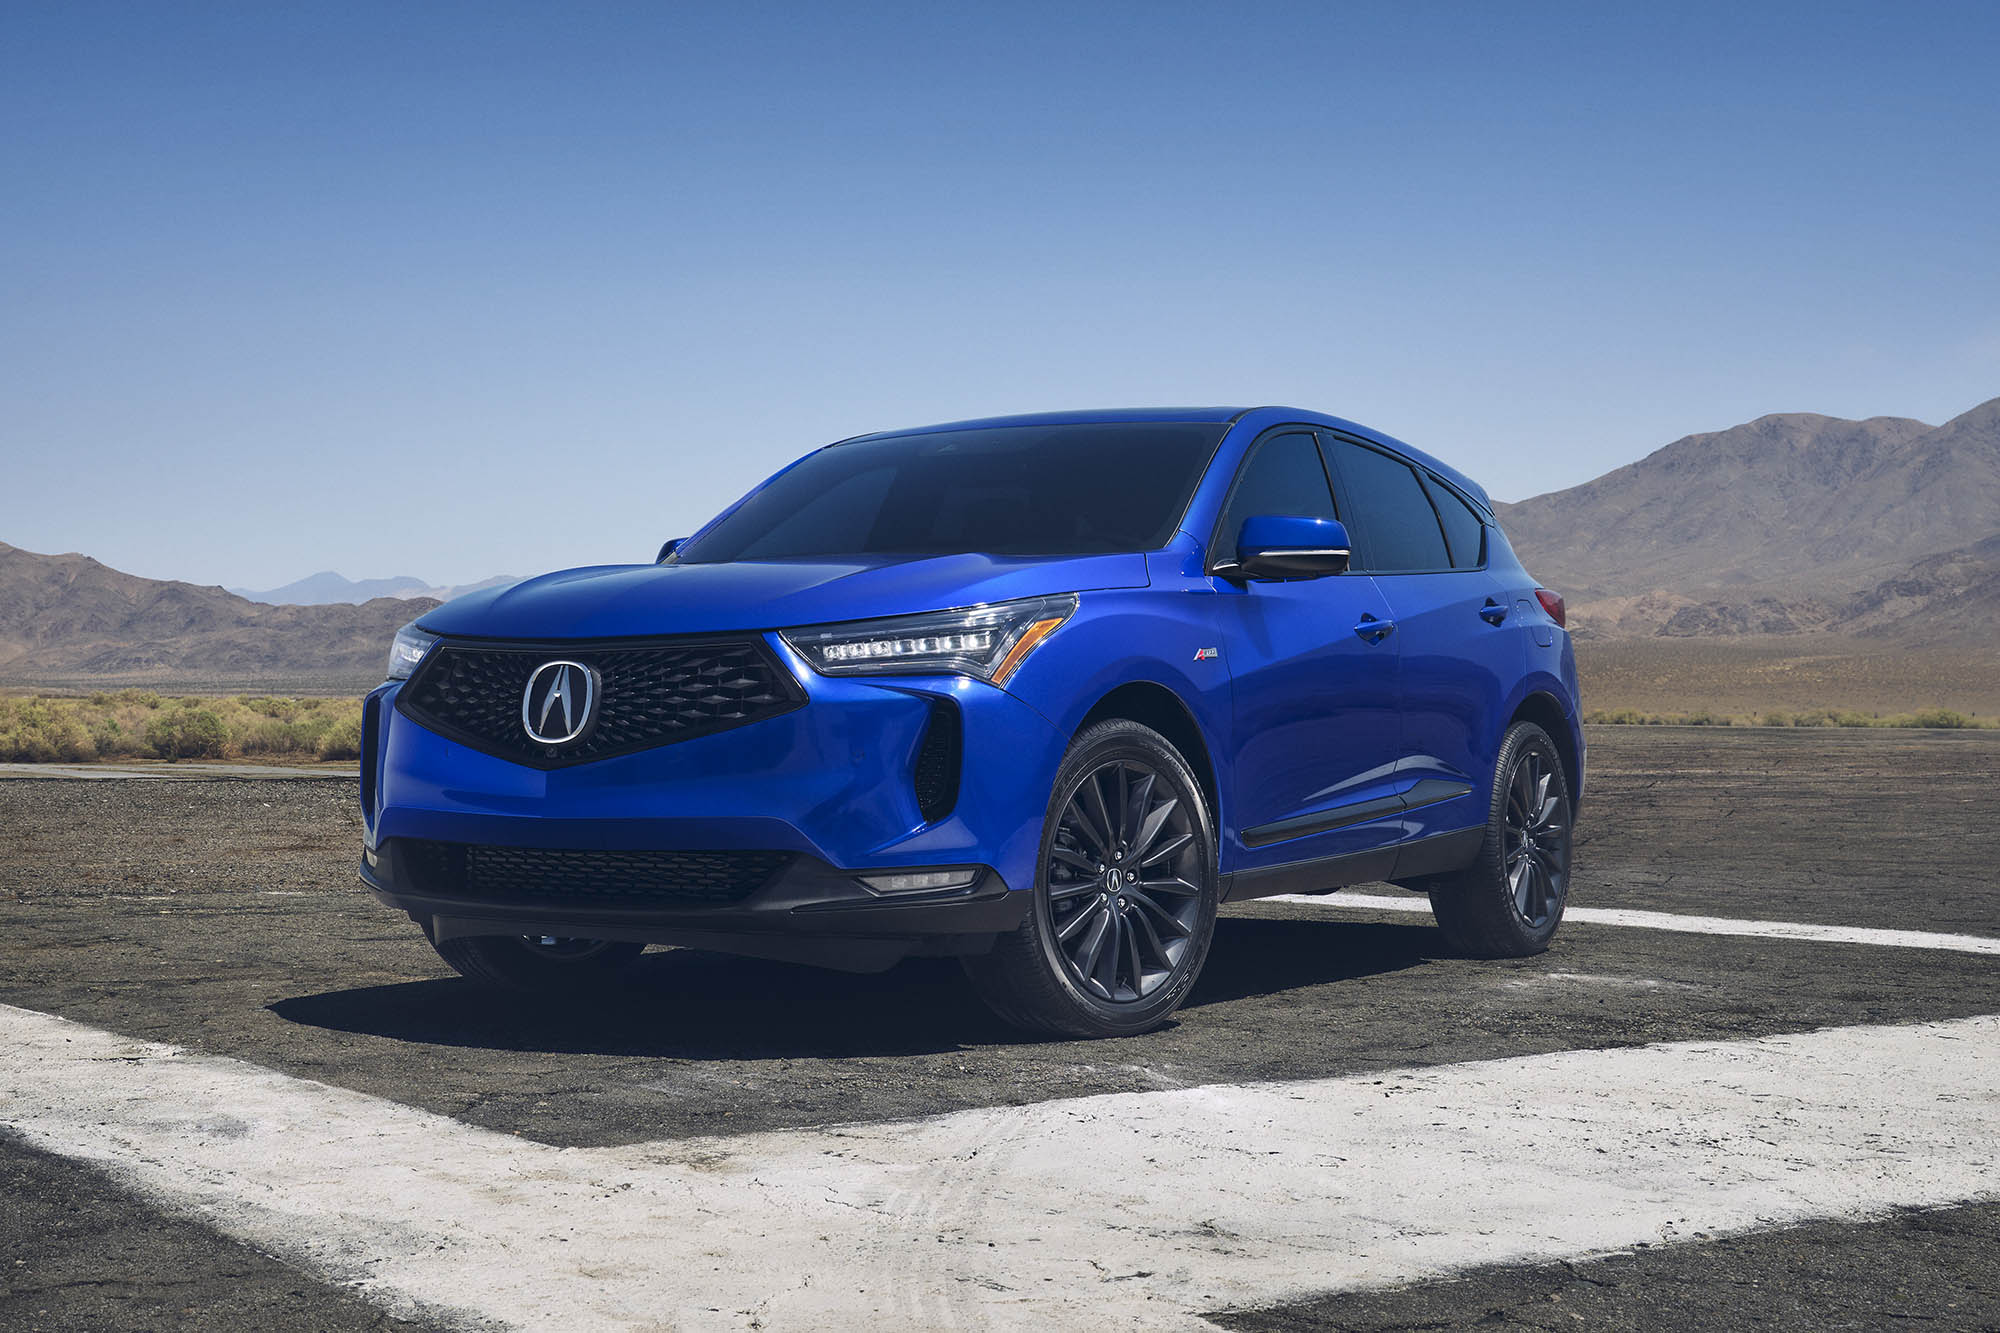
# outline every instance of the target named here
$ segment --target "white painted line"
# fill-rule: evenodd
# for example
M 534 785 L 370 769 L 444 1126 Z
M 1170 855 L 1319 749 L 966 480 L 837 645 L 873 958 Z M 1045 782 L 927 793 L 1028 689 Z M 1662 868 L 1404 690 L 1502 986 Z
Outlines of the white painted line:
M 1198 1311 L 1414 1279 L 1480 1263 L 1540 1261 L 1802 1220 L 2000 1197 L 2000 1016 L 1774 1037 L 1555 1054 L 1333 1080 L 1110 1095 L 956 1113 L 919 1121 L 582 1150 L 557 1149 L 229 1059 L 195 1055 L 0 1005 L 0 1122 L 42 1149 L 102 1165 L 164 1207 L 192 1215 L 407 1315 L 489 1320 L 519 1328 L 1187 1327 Z
M 2000 937 L 1701 916 L 1639 910 L 1572 907 L 1565 910 L 1564 921 L 1701 934 L 1727 935 L 1966 952 L 1978 954 L 2000 954 Z M 1343 909 L 1430 913 L 1429 899 L 1421 896 L 1405 897 L 1338 893 L 1326 895 L 1279 895 L 1259 901 L 1282 902 L 1338 910 Z
M 123 779 L 203 780 L 229 778 L 249 780 L 304 779 L 358 781 L 359 771 L 356 767 L 317 766 L 309 767 L 191 761 L 183 763 L 122 764 L 111 762 L 73 764 L 12 762 L 0 763 L 0 779 L 118 780 Z

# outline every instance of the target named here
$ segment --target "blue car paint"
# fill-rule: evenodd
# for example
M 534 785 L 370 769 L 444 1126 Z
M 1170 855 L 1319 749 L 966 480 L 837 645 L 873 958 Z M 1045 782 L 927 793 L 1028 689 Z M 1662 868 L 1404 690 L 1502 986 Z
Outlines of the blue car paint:
M 565 571 L 465 596 L 422 616 L 420 627 L 448 639 L 562 641 L 758 630 L 806 691 L 805 707 L 734 730 L 570 768 L 528 768 L 445 739 L 395 711 L 396 681 L 367 699 L 363 788 L 367 844 L 403 837 L 517 846 L 797 851 L 844 870 L 967 864 L 991 866 L 1013 891 L 1033 886 L 1043 817 L 1066 744 L 1112 691 L 1139 685 L 1169 694 L 1193 722 L 1212 775 L 1223 874 L 1377 849 L 1483 824 L 1498 743 L 1509 721 L 1531 700 L 1559 731 L 1581 797 L 1583 750 L 1573 649 L 1533 595 L 1536 585 L 1495 525 L 1485 490 L 1444 463 L 1352 421 L 1286 408 L 1050 414 L 926 428 L 1132 420 L 1233 421 L 1165 549 L 1129 554 L 1034 559 L 965 554 L 919 558 L 605 566 Z M 1208 572 L 1208 540 L 1245 451 L 1272 426 L 1325 427 L 1391 448 L 1449 482 L 1487 514 L 1489 559 L 1481 570 L 1446 574 L 1344 574 L 1308 581 L 1239 582 Z M 1079 607 L 1002 688 L 962 676 L 819 676 L 776 630 L 1074 591 Z M 963 723 L 962 790 L 950 816 L 927 825 L 911 792 L 910 775 L 934 695 L 956 700 Z M 1410 789 L 1425 778 L 1460 783 L 1465 795 L 1361 822 L 1252 847 L 1243 831 Z M 1508 609 L 1497 626 L 1480 616 L 1488 600 Z M 1376 638 L 1369 620 L 1395 628 Z

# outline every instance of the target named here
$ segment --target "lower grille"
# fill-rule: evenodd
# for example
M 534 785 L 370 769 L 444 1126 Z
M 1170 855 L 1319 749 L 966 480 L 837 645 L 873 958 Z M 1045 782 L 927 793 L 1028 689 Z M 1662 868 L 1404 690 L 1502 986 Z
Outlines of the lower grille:
M 611 907 L 710 907 L 739 903 L 765 886 L 793 860 L 791 852 L 620 851 L 525 848 L 402 839 L 400 846 L 401 863 L 418 890 L 494 903 L 553 902 Z

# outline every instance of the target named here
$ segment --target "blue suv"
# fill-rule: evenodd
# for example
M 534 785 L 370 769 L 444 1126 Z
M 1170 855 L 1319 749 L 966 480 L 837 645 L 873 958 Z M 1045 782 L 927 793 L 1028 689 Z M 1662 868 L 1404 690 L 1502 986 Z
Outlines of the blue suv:
M 805 456 L 648 564 L 573 569 L 453 600 L 402 630 L 364 714 L 362 879 L 380 900 L 411 915 L 454 969 L 517 990 L 602 985 L 655 942 L 872 972 L 912 955 L 955 956 L 992 1009 L 1022 1027 L 1075 1035 L 1136 1034 L 1166 1021 L 1197 981 L 1222 903 L 1384 879 L 1426 892 L 1449 945 L 1476 956 L 1523 956 L 1546 948 L 1564 909 L 1585 758 L 1574 659 L 1560 597 L 1538 587 L 1510 550 L 1483 489 L 1453 468 L 1375 431 L 1319 413 L 1270 407 L 1057 413 L 973 421 L 852 438 Z

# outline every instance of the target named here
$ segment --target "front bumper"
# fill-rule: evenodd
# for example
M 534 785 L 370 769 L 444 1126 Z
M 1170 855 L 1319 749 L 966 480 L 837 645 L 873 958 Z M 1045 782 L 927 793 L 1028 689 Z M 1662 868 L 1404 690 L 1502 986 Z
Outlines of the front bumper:
M 572 767 L 536 769 L 470 748 L 427 729 L 394 707 L 397 684 L 380 687 L 366 702 L 361 790 L 366 836 L 361 877 L 378 899 L 413 916 L 437 938 L 478 934 L 548 935 L 682 944 L 870 971 L 913 953 L 975 953 L 1021 922 L 1035 874 L 1042 819 L 1066 739 L 1038 712 L 1005 690 L 962 677 L 820 677 L 773 635 L 767 639 L 808 695 L 804 707 L 727 731 Z M 643 853 L 785 853 L 786 869 L 745 899 L 718 906 L 614 905 L 551 893 L 499 902 L 424 877 L 405 851 L 422 844 Z M 913 784 L 915 765 L 940 697 L 951 700 L 960 722 L 956 801 L 947 815 L 927 820 Z M 877 895 L 854 877 L 862 872 L 972 866 L 983 871 L 974 885 L 942 894 Z
M 764 885 L 738 901 L 718 906 L 623 906 L 579 902 L 558 890 L 500 901 L 468 894 L 428 874 L 420 840 L 388 839 L 365 854 L 358 874 L 377 900 L 407 913 L 434 940 L 495 934 L 603 939 L 694 947 L 863 972 L 880 971 L 911 955 L 962 955 L 987 951 L 996 935 L 1020 926 L 1030 895 L 1012 892 L 996 871 L 982 866 L 971 886 L 937 892 L 888 895 L 872 892 L 859 879 L 812 856 L 796 856 Z

